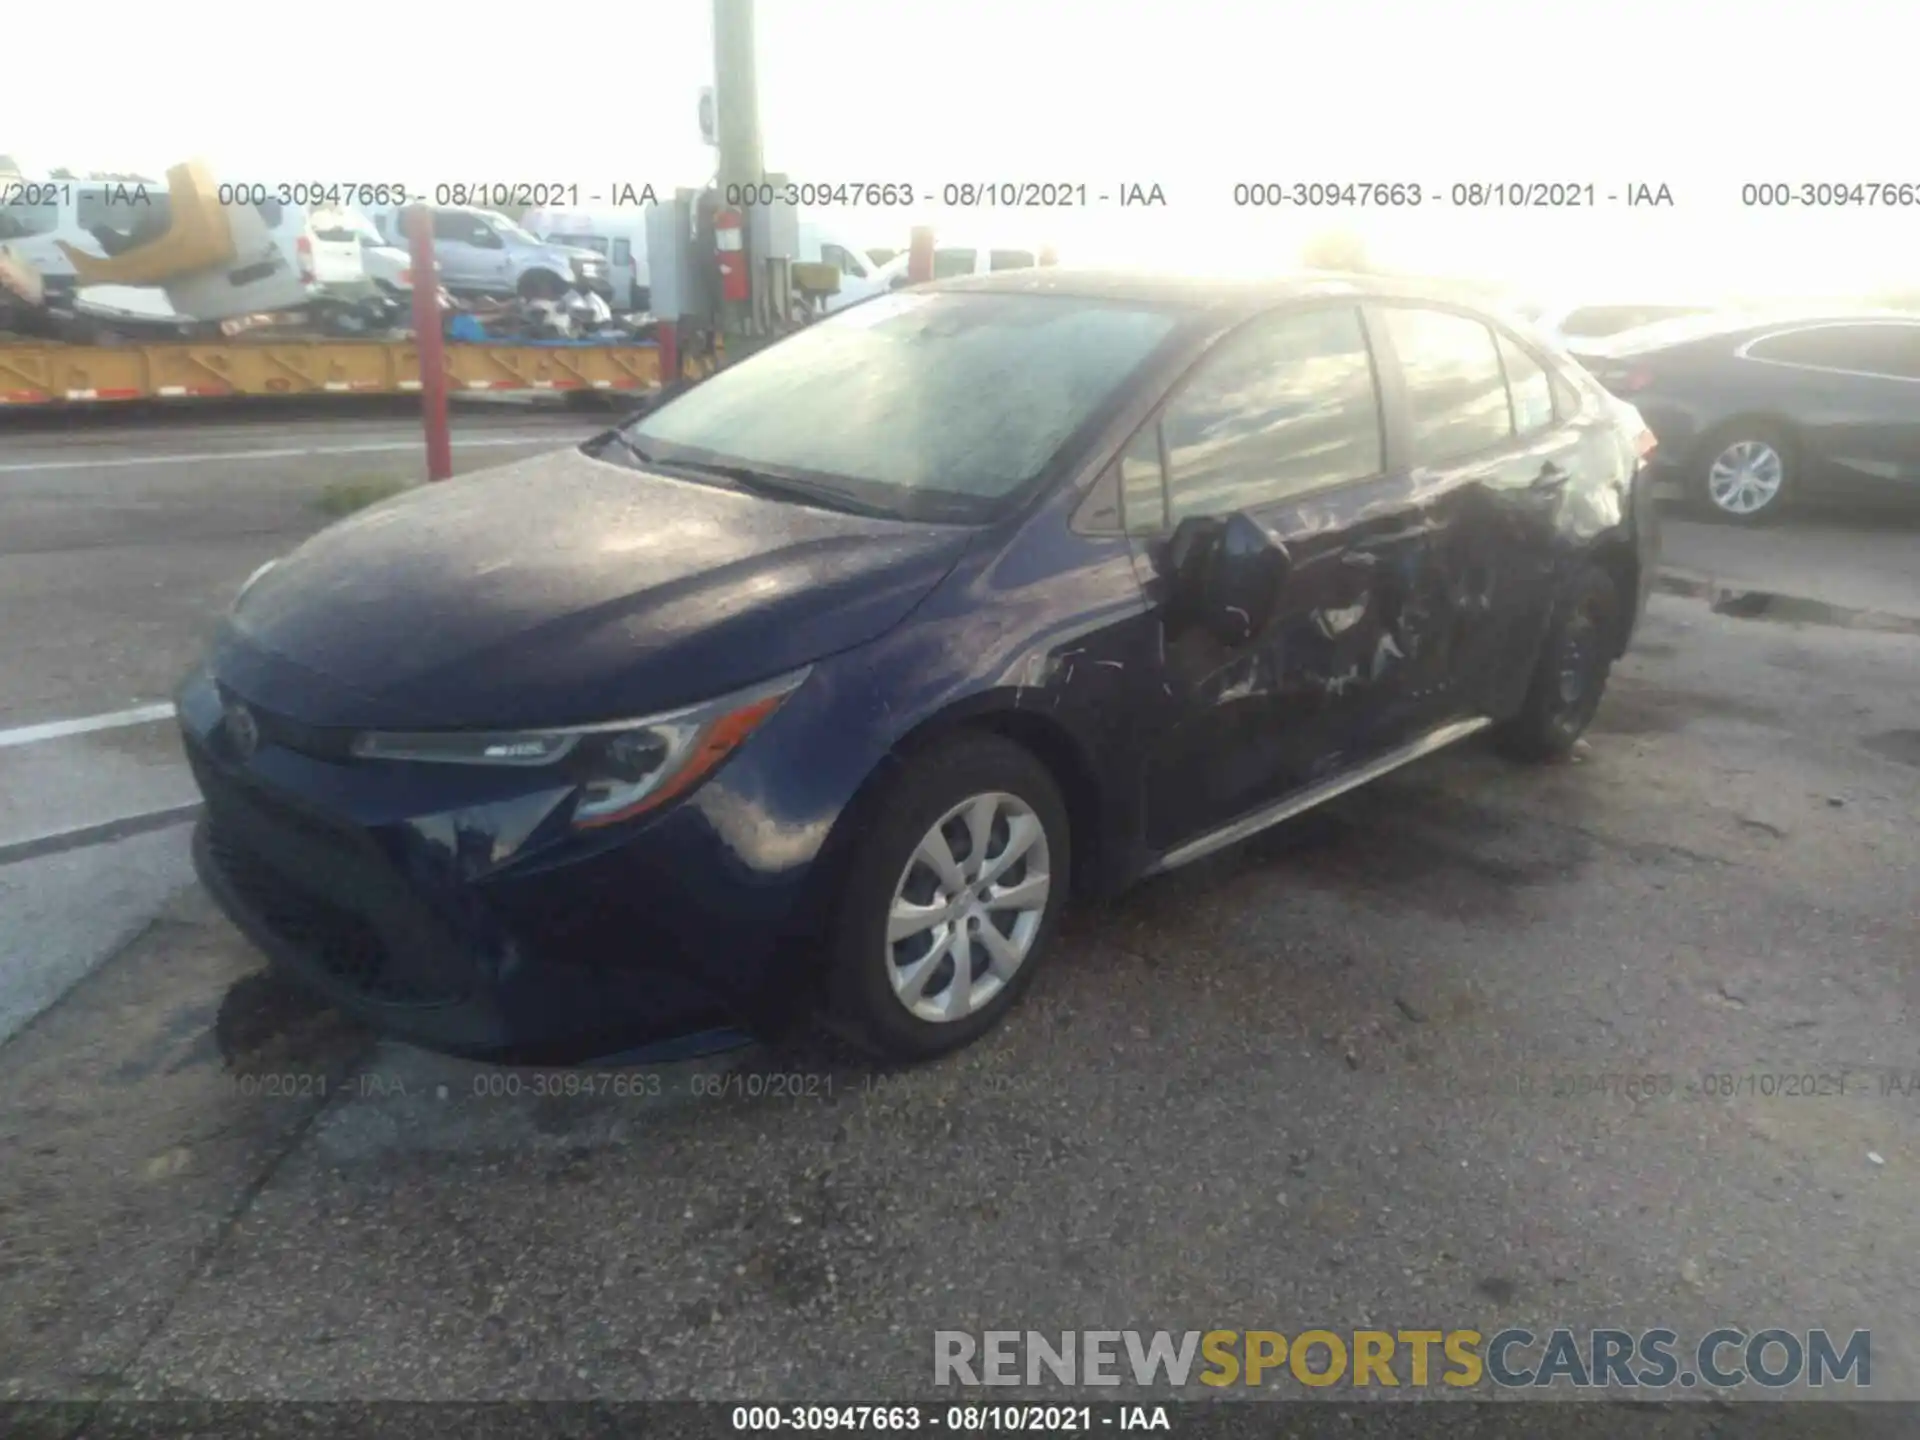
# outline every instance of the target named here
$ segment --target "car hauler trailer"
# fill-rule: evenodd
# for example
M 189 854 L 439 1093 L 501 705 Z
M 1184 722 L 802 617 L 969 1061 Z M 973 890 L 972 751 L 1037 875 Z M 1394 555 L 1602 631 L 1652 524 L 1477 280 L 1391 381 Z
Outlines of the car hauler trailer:
M 342 339 L 235 340 L 220 342 L 174 341 L 95 346 L 0 339 L 0 409 L 200 398 L 405 394 L 421 389 L 418 353 L 412 340 Z M 634 392 L 660 384 L 659 351 L 654 344 L 447 344 L 443 348 L 450 392 Z M 695 374 L 694 360 L 682 368 Z

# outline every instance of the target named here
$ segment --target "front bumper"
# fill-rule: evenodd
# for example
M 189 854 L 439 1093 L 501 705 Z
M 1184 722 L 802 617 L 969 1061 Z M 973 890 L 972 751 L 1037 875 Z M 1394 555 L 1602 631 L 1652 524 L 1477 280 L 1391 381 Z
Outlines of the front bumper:
M 222 697 L 202 675 L 183 686 L 178 704 L 185 750 L 207 804 L 194 841 L 194 863 L 205 887 L 233 922 L 273 963 L 343 1012 L 376 1030 L 440 1051 L 504 1063 L 548 1063 L 677 1056 L 728 1047 L 779 1029 L 797 1013 L 799 970 L 787 925 L 806 889 L 808 864 L 771 874 L 746 862 L 714 827 L 708 806 L 724 798 L 724 771 L 708 788 L 635 829 L 578 841 L 557 821 L 564 838 L 514 854 L 561 792 L 526 789 L 526 777 L 455 767 L 371 765 L 318 754 L 290 723 L 261 714 L 267 740 L 243 759 L 228 737 Z

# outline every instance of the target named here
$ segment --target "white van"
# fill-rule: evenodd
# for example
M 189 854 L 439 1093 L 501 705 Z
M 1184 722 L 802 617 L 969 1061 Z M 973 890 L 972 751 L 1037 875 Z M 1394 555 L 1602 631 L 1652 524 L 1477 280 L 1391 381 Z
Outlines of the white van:
M 1043 250 L 1037 249 L 935 243 L 932 278 L 938 280 L 961 276 L 1035 267 L 1040 264 Z M 898 289 L 907 284 L 911 250 L 897 253 L 875 272 L 877 288 Z
M 314 210 L 308 218 L 308 228 L 316 244 L 346 243 L 357 247 L 365 278 L 396 297 L 404 297 L 412 290 L 411 257 L 407 249 L 389 243 L 370 219 L 357 211 L 345 208 L 329 209 Z
M 650 300 L 646 243 L 646 206 L 593 211 L 535 210 L 522 223 L 532 233 L 553 243 L 589 249 L 607 258 L 613 285 L 615 310 L 647 310 Z M 841 274 L 840 289 L 824 307 L 829 313 L 883 290 L 880 269 L 863 250 L 827 223 L 802 218 L 798 227 L 800 262 L 832 264 Z
M 82 282 L 63 245 L 95 259 L 113 259 L 161 238 L 173 227 L 175 199 L 167 184 L 155 182 L 49 181 L 24 185 L 12 203 L 0 208 L 0 245 L 38 271 L 52 295 L 69 294 L 83 308 L 155 319 L 217 320 L 305 306 L 323 284 L 318 263 L 304 264 L 295 233 L 283 225 L 278 234 L 266 215 L 245 204 L 221 207 L 234 254 L 222 265 L 168 275 L 138 284 Z M 186 203 L 203 213 L 216 204 L 212 196 L 191 192 Z M 352 273 L 363 277 L 356 255 Z
M 316 209 L 271 198 L 272 185 L 267 187 L 269 198 L 255 201 L 252 206 L 280 249 L 293 260 L 305 285 L 347 289 L 364 285 L 369 279 L 362 255 L 361 237 L 342 222 L 339 210 Z M 328 223 L 316 226 L 316 216 Z

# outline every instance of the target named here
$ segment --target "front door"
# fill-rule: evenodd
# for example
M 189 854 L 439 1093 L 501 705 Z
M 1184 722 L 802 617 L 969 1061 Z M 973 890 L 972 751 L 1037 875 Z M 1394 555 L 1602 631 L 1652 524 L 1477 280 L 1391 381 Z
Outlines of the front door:
M 1373 757 L 1385 743 L 1375 719 L 1393 710 L 1408 681 L 1401 632 L 1408 597 L 1403 577 L 1419 571 L 1432 541 L 1389 439 L 1367 327 L 1356 304 L 1297 307 L 1258 318 L 1219 342 L 1196 366 L 1123 461 L 1123 511 L 1140 557 L 1143 583 L 1159 608 L 1164 640 L 1165 719 L 1147 764 L 1148 843 L 1162 851 Z M 1290 565 L 1276 611 L 1261 631 L 1235 644 L 1177 617 L 1167 539 L 1183 518 L 1244 513 L 1286 550 Z

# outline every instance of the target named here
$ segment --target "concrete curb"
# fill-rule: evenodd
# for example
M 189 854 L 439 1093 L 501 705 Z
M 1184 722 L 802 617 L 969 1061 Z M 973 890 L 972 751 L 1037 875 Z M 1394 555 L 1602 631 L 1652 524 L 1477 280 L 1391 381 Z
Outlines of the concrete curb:
M 1722 580 L 1708 573 L 1663 564 L 1658 573 L 1655 587 L 1663 593 L 1705 600 L 1714 612 L 1750 618 L 1763 616 L 1778 621 L 1818 624 L 1883 633 L 1920 635 L 1920 618 L 1881 610 L 1851 608 L 1818 599 L 1756 589 L 1748 582 Z

